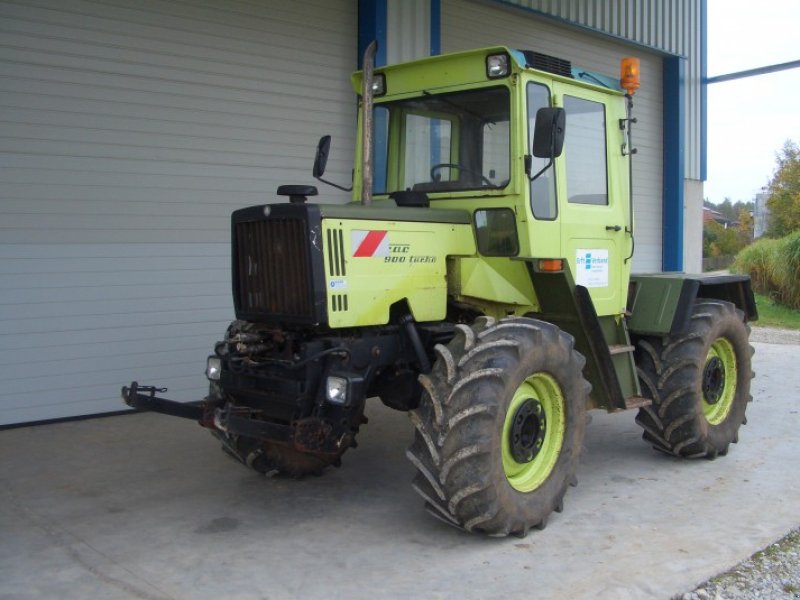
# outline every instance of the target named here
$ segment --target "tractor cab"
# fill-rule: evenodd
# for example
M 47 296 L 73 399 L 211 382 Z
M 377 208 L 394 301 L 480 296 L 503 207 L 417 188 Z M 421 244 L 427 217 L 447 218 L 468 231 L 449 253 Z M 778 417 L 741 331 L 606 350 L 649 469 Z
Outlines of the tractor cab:
M 495 272 L 505 279 L 517 279 L 524 268 L 508 258 L 532 258 L 566 262 L 575 282 L 588 288 L 599 316 L 624 313 L 632 250 L 632 218 L 630 207 L 627 146 L 628 118 L 624 93 L 610 78 L 573 68 L 570 62 L 533 52 L 493 48 L 376 69 L 373 76 L 373 111 L 365 122 L 362 110 L 359 127 L 371 129 L 373 198 L 470 212 L 478 249 L 467 271 Z M 468 278 L 458 277 L 461 285 L 454 290 L 466 303 L 481 297 Z M 539 307 L 533 290 L 520 290 L 519 306 Z M 507 290 L 487 290 L 486 302 L 501 303 L 508 299 Z M 357 152 L 354 200 L 362 197 L 360 170 L 363 160 Z M 364 88 L 361 72 L 352 79 L 356 89 Z

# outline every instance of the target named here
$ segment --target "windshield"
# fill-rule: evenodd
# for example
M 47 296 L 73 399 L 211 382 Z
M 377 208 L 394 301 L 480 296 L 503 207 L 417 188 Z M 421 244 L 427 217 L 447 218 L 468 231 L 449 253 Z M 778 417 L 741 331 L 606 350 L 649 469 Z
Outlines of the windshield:
M 510 177 L 509 91 L 503 86 L 448 94 L 433 94 L 424 92 L 421 97 L 376 105 L 374 111 L 374 193 L 378 194 L 401 190 L 440 192 L 506 187 Z

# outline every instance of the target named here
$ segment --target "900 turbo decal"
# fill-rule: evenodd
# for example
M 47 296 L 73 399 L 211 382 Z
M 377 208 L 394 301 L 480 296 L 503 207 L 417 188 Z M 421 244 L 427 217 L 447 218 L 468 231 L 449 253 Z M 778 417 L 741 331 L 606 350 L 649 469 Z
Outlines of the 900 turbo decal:
M 417 256 L 411 254 L 412 250 L 411 244 L 405 243 L 390 243 L 387 230 L 351 230 L 351 240 L 352 256 L 356 258 L 383 257 L 385 262 L 396 263 L 436 263 L 436 256 L 432 255 Z

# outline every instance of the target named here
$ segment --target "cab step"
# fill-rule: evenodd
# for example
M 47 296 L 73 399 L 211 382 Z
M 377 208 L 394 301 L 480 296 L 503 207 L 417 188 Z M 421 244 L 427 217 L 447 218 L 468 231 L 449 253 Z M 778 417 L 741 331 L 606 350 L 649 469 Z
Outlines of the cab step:
M 639 396 L 631 396 L 624 399 L 625 400 L 626 409 L 633 409 L 646 407 L 651 405 L 652 401 L 651 399 Z
M 632 345 L 617 344 L 617 345 L 609 345 L 609 351 L 612 356 L 615 355 L 633 352 L 636 348 Z

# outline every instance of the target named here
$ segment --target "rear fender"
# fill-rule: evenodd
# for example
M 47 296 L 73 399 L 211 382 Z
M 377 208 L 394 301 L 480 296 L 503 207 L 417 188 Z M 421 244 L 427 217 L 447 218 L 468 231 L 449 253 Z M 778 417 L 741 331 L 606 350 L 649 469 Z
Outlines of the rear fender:
M 631 332 L 646 335 L 676 335 L 687 329 L 694 302 L 697 298 L 710 298 L 731 302 L 744 313 L 746 322 L 759 319 L 749 276 L 741 275 L 701 276 L 678 273 L 659 273 L 632 275 L 629 287 L 627 310 L 629 315 L 628 328 Z

